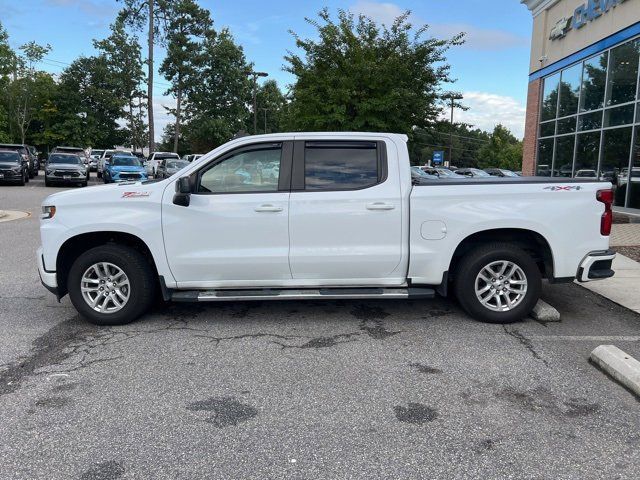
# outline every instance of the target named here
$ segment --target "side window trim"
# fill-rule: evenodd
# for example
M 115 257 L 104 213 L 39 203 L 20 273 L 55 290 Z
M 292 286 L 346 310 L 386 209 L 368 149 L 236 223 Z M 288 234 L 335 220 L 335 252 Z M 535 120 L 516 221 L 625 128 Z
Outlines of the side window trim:
M 291 169 L 293 149 L 293 141 L 280 141 L 278 142 L 264 142 L 241 146 L 235 149 L 225 153 L 202 166 L 190 175 L 192 194 L 199 195 L 226 195 L 276 193 L 289 191 L 291 186 Z M 202 176 L 207 171 L 216 165 L 234 156 L 239 154 L 257 150 L 262 150 L 270 146 L 274 148 L 280 148 L 281 152 L 278 185 L 278 189 L 274 191 L 219 192 L 202 192 L 198 191 Z M 280 147 L 275 147 L 275 145 L 280 145 Z
M 329 140 L 325 141 L 321 140 L 295 140 L 293 147 L 293 164 L 291 174 L 291 192 L 325 192 L 348 191 L 357 191 L 372 188 L 385 182 L 388 177 L 388 162 L 386 142 L 381 140 L 377 141 L 357 141 L 349 140 L 341 141 Z M 375 184 L 357 188 L 341 188 L 329 189 L 307 190 L 305 184 L 305 151 L 307 144 L 342 145 L 352 146 L 364 143 L 375 143 L 377 155 L 377 169 L 378 179 Z

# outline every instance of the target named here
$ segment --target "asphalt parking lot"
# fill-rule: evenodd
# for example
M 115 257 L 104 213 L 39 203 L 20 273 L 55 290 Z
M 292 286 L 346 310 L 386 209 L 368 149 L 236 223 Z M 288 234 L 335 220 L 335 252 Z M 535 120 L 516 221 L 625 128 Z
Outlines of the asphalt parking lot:
M 236 478 L 555 478 L 636 478 L 640 469 L 640 402 L 588 363 L 588 355 L 597 345 L 613 343 L 640 359 L 640 316 L 575 285 L 545 286 L 543 298 L 561 311 L 562 322 L 545 324 L 530 320 L 506 327 L 472 322 L 452 301 L 367 301 L 159 305 L 139 322 L 124 327 L 98 328 L 81 321 L 67 298 L 58 303 L 40 284 L 33 255 L 39 243 L 38 216 L 40 201 L 60 188 L 45 188 L 42 174 L 24 187 L 0 186 L 0 209 L 30 211 L 30 218 L 0 223 L 0 479 Z

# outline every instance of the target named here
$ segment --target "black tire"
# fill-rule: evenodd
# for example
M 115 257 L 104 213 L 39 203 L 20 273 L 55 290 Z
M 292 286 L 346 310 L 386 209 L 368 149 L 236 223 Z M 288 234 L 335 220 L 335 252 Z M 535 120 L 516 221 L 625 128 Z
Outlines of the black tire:
M 97 171 L 97 178 L 102 178 L 102 173 L 99 171 Z
M 81 183 L 81 187 L 87 187 L 88 183 L 89 182 L 84 181 L 86 182 Z
M 128 247 L 115 244 L 108 244 L 99 246 L 85 252 L 76 259 L 69 272 L 67 287 L 71 301 L 81 316 L 91 323 L 103 326 L 123 325 L 133 322 L 148 310 L 153 302 L 157 285 L 153 269 L 147 260 L 140 252 Z M 128 277 L 130 284 L 129 299 L 121 310 L 111 313 L 101 313 L 96 311 L 88 305 L 82 296 L 81 289 L 81 278 L 85 271 L 92 265 L 99 262 L 109 262 L 119 267 Z
M 45 177 L 45 186 L 47 187 L 51 186 L 51 184 L 46 176 Z
M 18 183 L 19 186 L 24 186 L 26 183 L 26 175 L 24 171 L 23 170 L 20 181 Z
M 541 290 L 541 273 L 535 262 L 529 254 L 520 248 L 507 243 L 493 243 L 480 246 L 467 253 L 461 260 L 455 270 L 454 292 L 462 308 L 472 317 L 477 320 L 490 323 L 503 324 L 512 323 L 524 319 L 529 315 L 539 299 Z M 526 276 L 527 290 L 520 302 L 514 307 L 507 311 L 495 311 L 482 304 L 476 295 L 475 286 L 476 278 L 485 266 L 497 261 L 508 261 L 518 266 Z

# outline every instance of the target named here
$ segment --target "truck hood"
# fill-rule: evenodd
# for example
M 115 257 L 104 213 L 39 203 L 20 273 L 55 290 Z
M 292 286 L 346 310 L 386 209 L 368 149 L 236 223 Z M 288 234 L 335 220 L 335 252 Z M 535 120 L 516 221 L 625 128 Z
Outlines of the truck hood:
M 161 184 L 163 182 L 151 182 L 147 183 L 137 182 L 122 182 L 116 183 L 86 187 L 81 189 L 71 189 L 53 194 L 44 199 L 41 205 L 52 205 L 59 206 L 68 205 L 79 206 L 83 205 L 87 207 L 93 204 L 97 204 L 103 206 L 110 202 L 129 201 L 137 199 L 144 199 L 161 198 L 165 186 Z

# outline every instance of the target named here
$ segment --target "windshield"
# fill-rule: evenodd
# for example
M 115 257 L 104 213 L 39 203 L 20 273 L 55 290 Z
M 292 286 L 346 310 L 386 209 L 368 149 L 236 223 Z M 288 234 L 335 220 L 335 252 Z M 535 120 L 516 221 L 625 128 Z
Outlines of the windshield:
M 154 160 L 173 159 L 178 159 L 180 158 L 178 154 L 157 154 L 154 158 Z
M 189 165 L 189 162 L 184 160 L 179 160 L 173 161 L 173 160 L 167 162 L 167 168 L 170 169 L 179 169 L 183 168 L 188 165 Z
M 141 163 L 137 157 L 129 156 L 112 156 L 111 164 L 114 166 L 129 166 L 140 167 Z
M 473 176 L 486 177 L 490 177 L 491 175 L 486 172 L 482 170 L 476 169 L 468 169 L 475 175 Z
M 576 177 L 596 177 L 596 172 L 593 170 L 581 170 L 576 173 Z
M 19 154 L 17 152 L 9 151 L 0 151 L 0 162 L 7 163 L 19 163 L 21 158 Z
M 502 174 L 507 177 L 518 177 L 518 175 L 513 172 L 509 170 L 501 170 Z
M 58 155 L 52 154 L 49 158 L 48 164 L 81 164 L 82 162 L 80 158 L 76 155 Z
M 91 156 L 101 156 L 104 152 L 104 150 L 92 150 L 91 152 Z
M 107 151 L 104 155 L 105 158 L 110 158 L 115 155 L 122 154 L 126 154 L 126 152 L 112 151 Z

